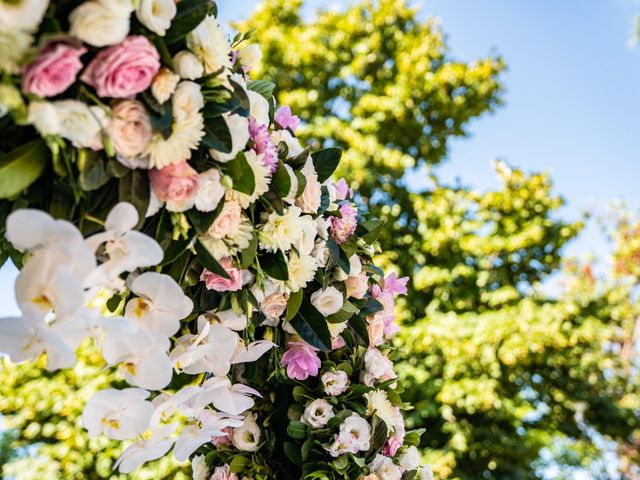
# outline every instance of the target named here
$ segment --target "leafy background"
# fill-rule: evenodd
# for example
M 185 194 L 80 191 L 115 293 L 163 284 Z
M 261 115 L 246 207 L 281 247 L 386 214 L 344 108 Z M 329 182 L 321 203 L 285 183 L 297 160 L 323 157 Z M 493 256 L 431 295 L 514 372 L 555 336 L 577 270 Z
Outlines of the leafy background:
M 638 475 L 638 381 L 632 345 L 638 310 L 635 288 L 634 267 L 611 273 L 606 262 L 595 264 L 569 260 L 570 254 L 590 249 L 605 258 L 604 248 L 614 248 L 619 266 L 637 263 L 633 227 L 609 247 L 598 234 L 598 226 L 579 213 L 594 193 L 603 200 L 625 192 L 630 200 L 637 195 L 630 165 L 639 143 L 632 128 L 639 94 L 628 79 L 639 77 L 640 58 L 624 44 L 632 13 L 623 1 L 599 2 L 599 6 L 545 1 L 524 5 L 511 2 L 433 1 L 424 10 L 444 12 L 444 26 L 396 0 L 361 3 L 361 7 L 319 15 L 296 0 L 268 0 L 238 29 L 252 29 L 265 54 L 260 75 L 278 84 L 277 96 L 305 119 L 303 135 L 317 147 L 338 145 L 347 149 L 341 172 L 371 205 L 374 215 L 387 219 L 380 262 L 413 277 L 409 296 L 401 306 L 404 328 L 398 343 L 407 352 L 399 368 L 409 400 L 417 407 L 409 415 L 410 424 L 427 428 L 422 445 L 425 458 L 441 478 L 614 478 Z M 0 409 L 9 428 L 0 459 L 15 455 L 3 471 L 11 478 L 117 478 L 109 471 L 119 447 L 103 440 L 89 441 L 77 422 L 85 396 L 113 378 L 102 374 L 99 360 L 87 349 L 77 370 L 44 376 L 36 366 L 10 367 L 0 373 Z M 556 187 L 547 173 L 531 173 L 503 166 L 493 172 L 486 159 L 503 154 L 512 162 L 535 172 L 551 165 Z M 131 476 L 135 478 L 169 478 L 178 467 L 165 460 Z M 248 2 L 220 2 L 220 11 L 232 18 L 248 18 Z M 573 206 L 568 209 L 558 191 L 569 195 Z M 452 53 L 443 31 L 451 31 Z M 473 140 L 460 140 L 475 132 Z

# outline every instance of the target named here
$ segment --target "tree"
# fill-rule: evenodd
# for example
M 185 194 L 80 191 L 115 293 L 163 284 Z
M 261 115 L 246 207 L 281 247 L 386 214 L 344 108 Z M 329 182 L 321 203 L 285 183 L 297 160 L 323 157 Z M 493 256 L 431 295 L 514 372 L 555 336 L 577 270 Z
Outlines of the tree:
M 443 477 L 472 478 L 539 478 L 540 450 L 563 439 L 575 447 L 579 464 L 594 453 L 593 431 L 624 444 L 639 420 L 627 403 L 625 367 L 608 348 L 619 344 L 618 332 L 626 330 L 635 312 L 627 290 L 597 291 L 589 301 L 568 296 L 557 300 L 536 293 L 537 286 L 562 265 L 562 247 L 580 232 L 581 222 L 568 223 L 556 218 L 563 199 L 552 193 L 550 178 L 544 174 L 530 174 L 498 164 L 503 189 L 480 194 L 463 187 L 450 188 L 434 179 L 430 188 L 424 166 L 431 170 L 446 157 L 448 139 L 465 135 L 469 121 L 501 104 L 502 87 L 498 76 L 504 67 L 500 58 L 486 58 L 464 63 L 450 59 L 442 32 L 433 20 L 424 20 L 402 0 L 364 1 L 339 12 L 323 12 L 310 22 L 300 17 L 301 1 L 274 0 L 265 2 L 240 29 L 254 29 L 265 54 L 259 74 L 275 81 L 282 92 L 278 98 L 307 121 L 302 133 L 320 145 L 337 144 L 350 152 L 340 173 L 356 185 L 372 212 L 388 222 L 379 239 L 386 262 L 413 279 L 403 311 L 405 319 L 403 385 L 416 408 L 410 419 L 428 431 L 423 438 L 426 455 Z

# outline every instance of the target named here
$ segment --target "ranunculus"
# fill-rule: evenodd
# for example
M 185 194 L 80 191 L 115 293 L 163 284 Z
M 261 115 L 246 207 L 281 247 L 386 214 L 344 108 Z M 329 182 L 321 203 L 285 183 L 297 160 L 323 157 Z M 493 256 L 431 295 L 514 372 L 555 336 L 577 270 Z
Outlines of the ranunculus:
M 94 47 L 103 47 L 120 43 L 126 38 L 129 32 L 130 24 L 129 14 L 133 9 L 130 1 L 128 14 L 126 5 L 115 8 L 116 2 L 102 0 L 100 1 L 87 1 L 82 3 L 71 12 L 69 16 L 70 28 L 69 33 L 73 36 Z
M 139 0 L 136 10 L 136 15 L 138 19 L 145 27 L 161 36 L 164 36 L 177 12 L 177 9 L 175 0 Z
M 432 470 L 430 466 L 424 465 L 418 470 L 418 476 L 419 480 L 433 480 L 433 474 Z
M 0 24 L 7 25 L 14 29 L 32 32 L 36 30 L 40 23 L 49 4 L 49 0 L 22 0 L 18 1 L 0 1 Z
M 174 93 L 180 80 L 180 76 L 165 67 L 162 67 L 155 76 L 151 84 L 151 92 L 156 101 L 161 104 L 165 103 Z
M 78 47 L 64 43 L 51 43 L 44 48 L 34 62 L 27 66 L 23 73 L 22 86 L 25 93 L 31 93 L 43 97 L 55 96 L 63 92 L 75 82 L 77 74 L 83 67 L 80 57 L 88 50 L 83 47 Z
M 315 214 L 318 210 L 320 206 L 322 192 L 320 183 L 312 162 L 311 157 L 310 156 L 301 171 L 306 180 L 306 185 L 304 190 L 295 203 L 301 208 L 304 213 Z
M 335 416 L 331 404 L 323 399 L 316 399 L 307 406 L 301 418 L 302 422 L 314 428 L 321 428 L 325 426 L 329 420 Z
M 231 472 L 229 465 L 223 465 L 225 466 L 216 467 L 212 475 L 209 480 L 238 480 L 238 476 L 234 473 Z
M 356 275 L 350 275 L 345 281 L 347 292 L 347 297 L 352 297 L 358 299 L 363 299 L 368 289 L 368 277 L 364 271 L 362 271 Z
M 198 58 L 191 52 L 187 50 L 184 50 L 177 53 L 173 58 L 173 67 L 176 72 L 182 79 L 195 80 L 203 76 L 204 72 L 204 67 Z
M 342 216 L 343 217 L 331 217 L 331 234 L 335 241 L 339 244 L 346 242 L 351 235 L 355 232 L 357 225 L 357 209 L 352 203 L 346 203 L 341 206 L 339 210 Z
M 80 79 L 86 83 L 94 87 L 100 97 L 128 98 L 148 89 L 160 67 L 160 56 L 153 45 L 145 36 L 129 36 L 123 42 L 100 51 L 87 68 Z
M 310 298 L 312 304 L 320 313 L 326 317 L 335 314 L 342 308 L 344 301 L 343 297 L 339 290 L 332 286 L 328 286 L 325 290 L 319 289 L 312 294 Z
M 198 181 L 198 188 L 195 203 L 196 208 L 200 211 L 205 212 L 213 211 L 218 205 L 220 201 L 225 195 L 225 188 L 221 185 L 220 180 L 221 179 L 219 171 L 215 169 L 210 169 L 199 174 Z
M 309 376 L 314 377 L 318 374 L 321 364 L 320 359 L 315 348 L 304 342 L 288 342 L 288 349 L 284 354 L 281 360 L 281 365 L 287 369 L 287 374 L 290 378 L 298 380 L 306 380 Z
M 242 209 L 238 203 L 230 201 L 226 201 L 221 211 L 207 231 L 210 236 L 215 239 L 222 239 L 229 236 L 233 236 L 239 227 L 242 215 Z
M 289 128 L 294 133 L 298 126 L 299 126 L 300 120 L 298 116 L 292 115 L 291 108 L 287 105 L 286 105 L 279 108 L 275 113 L 274 119 L 280 126 L 284 128 Z
M 197 190 L 198 180 L 198 174 L 186 161 L 181 163 L 170 165 L 161 169 L 153 169 L 149 170 L 149 175 L 152 187 L 160 201 L 166 202 L 168 210 L 179 212 L 187 210 L 193 206 Z
M 210 271 L 205 268 L 202 273 L 200 279 L 204 282 L 207 289 L 221 292 L 232 291 L 236 291 L 241 289 L 243 285 L 243 271 L 233 266 L 233 263 L 231 257 L 224 257 L 219 263 L 226 272 L 230 278 L 226 278 Z
M 335 372 L 327 371 L 321 376 L 321 380 L 323 385 L 324 392 L 328 395 L 332 396 L 336 396 L 341 394 L 345 392 L 350 382 L 347 373 L 341 370 Z
M 112 119 L 107 131 L 111 142 L 117 154 L 127 159 L 143 154 L 152 135 L 152 130 L 149 116 L 143 104 L 136 100 L 123 100 L 116 103 L 112 109 Z

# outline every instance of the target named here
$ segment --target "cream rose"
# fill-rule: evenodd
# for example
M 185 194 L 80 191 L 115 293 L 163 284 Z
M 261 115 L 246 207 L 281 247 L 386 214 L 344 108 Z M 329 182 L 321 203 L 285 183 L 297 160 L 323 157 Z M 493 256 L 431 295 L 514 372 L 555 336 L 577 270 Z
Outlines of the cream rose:
M 356 275 L 351 275 L 346 279 L 345 283 L 347 291 L 347 297 L 352 297 L 358 299 L 363 299 L 368 289 L 368 277 L 364 271 L 362 271 Z
M 177 12 L 175 0 L 139 0 L 136 10 L 136 15 L 138 19 L 145 27 L 161 36 L 164 36 Z
M 158 103 L 162 104 L 169 100 L 175 91 L 180 80 L 179 76 L 166 67 L 162 67 L 153 79 L 151 86 L 151 93 Z
M 310 298 L 313 305 L 317 310 L 325 316 L 329 316 L 335 314 L 342 308 L 344 301 L 343 297 L 339 290 L 332 286 L 328 286 L 325 290 L 320 289 L 313 293 Z
M 224 196 L 226 191 L 220 181 L 221 177 L 219 171 L 216 169 L 211 169 L 199 174 L 198 181 L 198 188 L 196 196 L 195 205 L 198 210 L 204 212 L 209 212 L 214 210 L 218 205 L 220 201 Z
M 239 152 L 243 150 L 250 138 L 249 127 L 249 122 L 247 118 L 237 114 L 231 114 L 225 113 L 223 117 L 231 134 L 232 144 L 232 150 L 228 153 L 222 153 L 212 149 L 209 152 L 213 159 L 225 163 L 235 158 Z
M 112 117 L 107 131 L 111 142 L 117 154 L 127 159 L 135 157 L 142 154 L 146 149 L 152 135 L 152 130 L 149 116 L 143 104 L 136 100 L 124 100 L 115 104 L 112 110 Z
M 102 47 L 117 44 L 125 40 L 129 32 L 130 26 L 129 14 L 123 16 L 122 8 L 115 8 L 106 1 L 88 1 L 82 3 L 71 12 L 69 16 L 70 28 L 69 33 L 73 36 L 95 47 Z
M 177 53 L 173 58 L 173 67 L 176 72 L 182 79 L 195 80 L 203 76 L 204 72 L 204 67 L 200 61 L 191 51 L 184 50 Z
M 222 239 L 226 237 L 232 237 L 236 232 L 241 222 L 242 212 L 240 205 L 235 202 L 226 201 L 220 213 L 208 230 L 208 235 L 215 239 Z
M 0 1 L 0 24 L 7 25 L 13 29 L 33 32 L 37 29 L 49 4 L 49 0 L 20 0 L 18 1 Z

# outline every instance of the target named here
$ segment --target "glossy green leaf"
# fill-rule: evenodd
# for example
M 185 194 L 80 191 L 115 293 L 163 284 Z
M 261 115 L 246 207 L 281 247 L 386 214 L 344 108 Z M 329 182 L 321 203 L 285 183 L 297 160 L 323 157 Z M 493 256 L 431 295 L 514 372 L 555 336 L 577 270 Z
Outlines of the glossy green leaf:
M 43 172 L 47 162 L 48 152 L 46 145 L 41 139 L 36 139 L 21 146 L 4 155 L 0 156 L 0 199 L 13 198 L 31 185 L 34 181 L 38 179 Z

